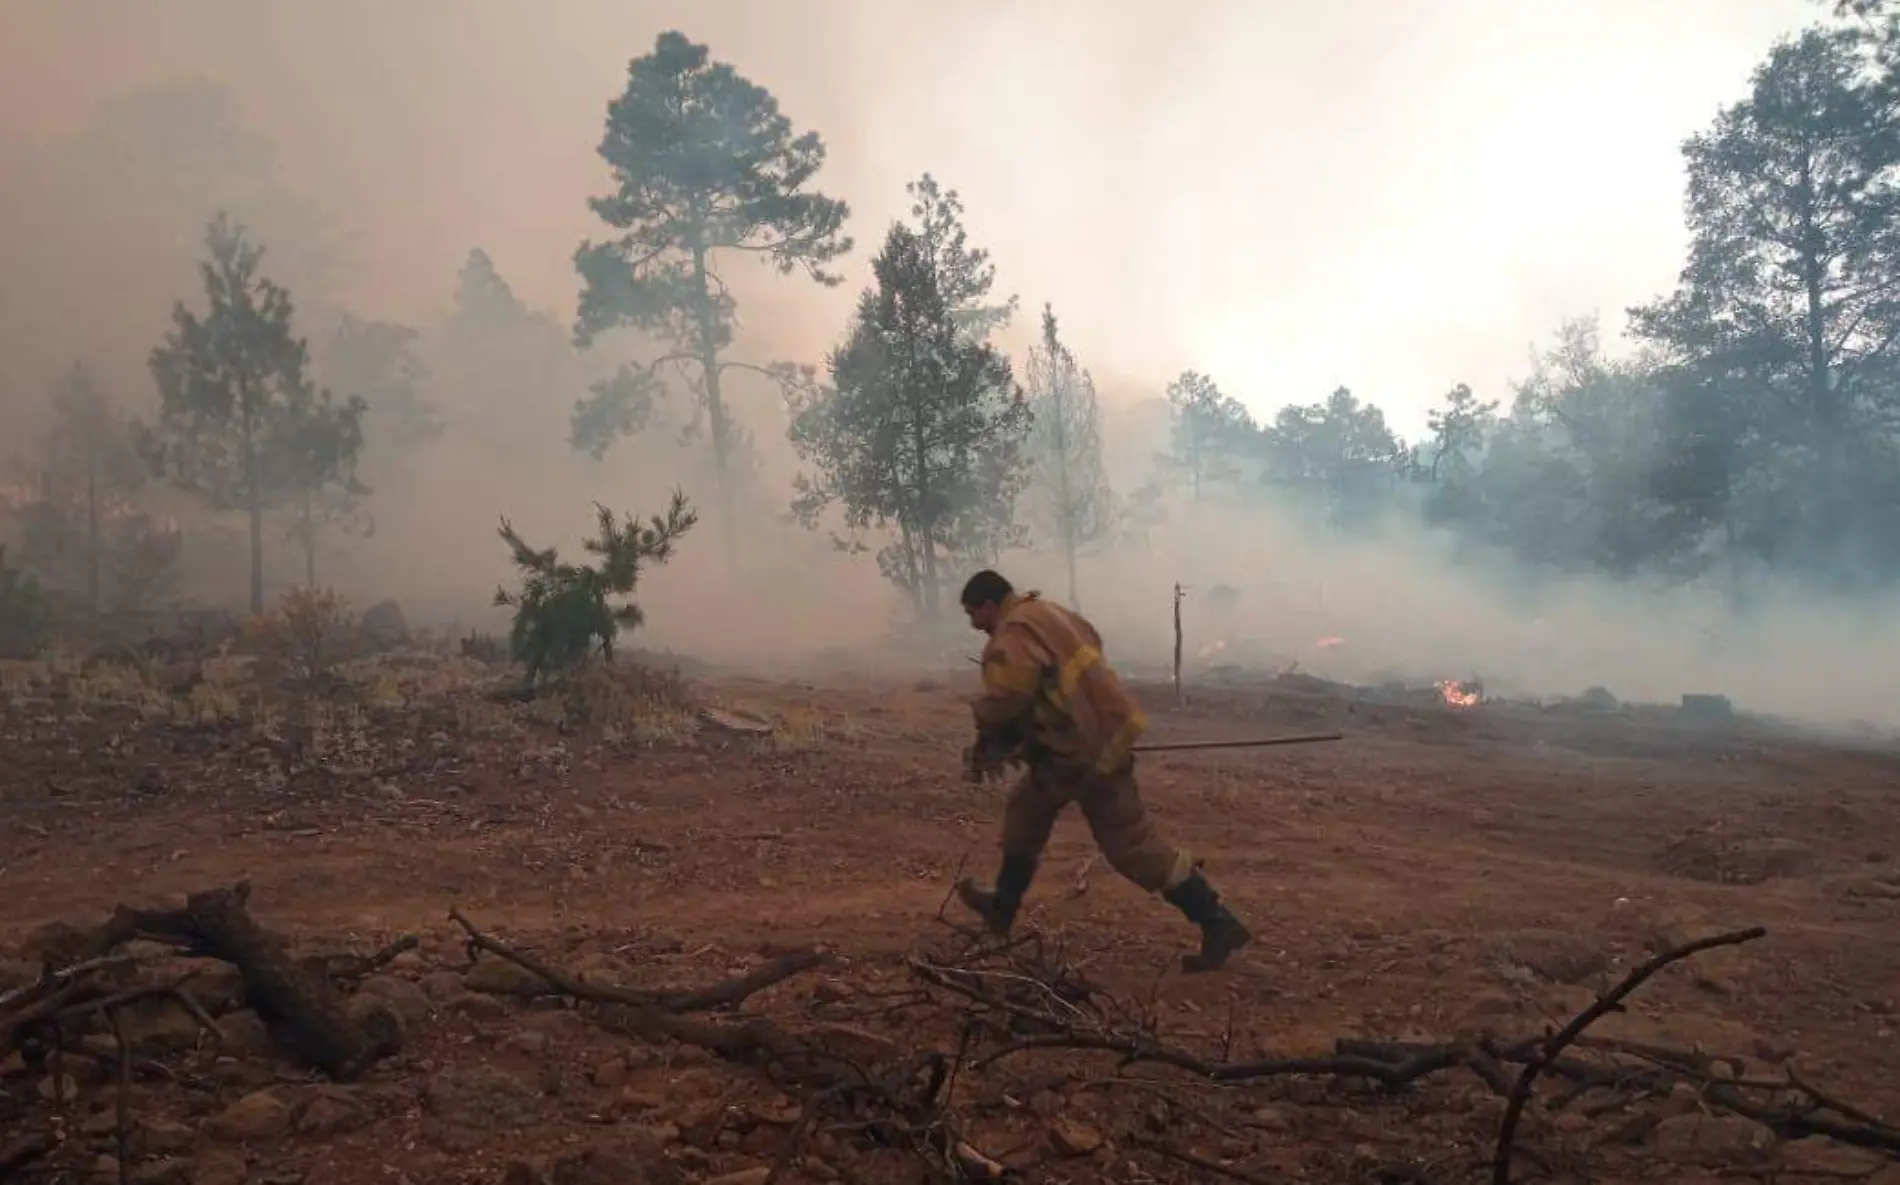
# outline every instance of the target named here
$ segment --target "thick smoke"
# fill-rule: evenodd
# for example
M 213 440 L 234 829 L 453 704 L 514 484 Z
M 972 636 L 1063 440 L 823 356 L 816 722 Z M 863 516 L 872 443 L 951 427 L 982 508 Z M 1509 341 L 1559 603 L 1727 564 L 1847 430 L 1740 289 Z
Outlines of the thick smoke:
M 141 415 L 152 407 L 145 359 L 177 298 L 196 304 L 201 227 L 215 209 L 230 209 L 270 249 L 265 270 L 292 291 L 321 377 L 325 344 L 344 314 L 414 326 L 441 437 L 369 467 L 374 533 L 327 540 L 325 571 L 360 603 L 394 595 L 421 621 L 495 628 L 489 594 L 510 575 L 494 528 L 504 514 L 532 541 L 574 547 L 596 502 L 644 514 L 680 485 L 711 510 L 711 475 L 676 392 L 648 430 L 593 460 L 568 443 L 568 412 L 588 386 L 646 347 L 624 337 L 573 349 L 574 247 L 600 229 L 584 204 L 607 185 L 595 153 L 606 103 L 659 29 L 678 26 L 766 87 L 831 149 L 821 188 L 850 202 L 859 249 L 831 291 L 739 266 L 739 355 L 816 364 L 840 340 L 872 246 L 905 207 L 904 183 L 929 170 L 964 196 L 972 238 L 994 253 L 1001 291 L 1052 303 L 1109 408 L 1109 481 L 1124 494 L 1146 483 L 1166 418 L 1152 401 L 1181 369 L 1207 370 L 1263 417 L 1347 382 L 1418 436 L 1428 401 L 1458 380 L 1495 399 L 1560 317 L 1632 304 L 1668 287 L 1681 257 L 1679 139 L 1735 95 L 1770 37 L 1816 15 L 1804 0 L 1600 4 L 1587 19 L 1453 3 L 1398 20 L 1382 0 L 1361 0 L 1293 20 L 1260 6 L 820 4 L 738 9 L 578 0 L 544 16 L 518 4 L 262 6 L 209 0 L 99 2 L 16 5 L 1 54 L 0 433 L 17 454 L 42 426 L 44 386 L 78 359 Z M 1176 506 L 1146 552 L 1125 547 L 1083 560 L 1083 604 L 1131 661 L 1163 658 L 1172 583 L 1189 585 L 1190 656 L 1212 644 L 1351 678 L 1485 678 L 1499 690 L 1571 695 L 1594 683 L 1634 699 L 1720 689 L 1747 707 L 1891 725 L 1896 677 L 1876 657 L 1895 639 L 1874 611 L 1771 590 L 1740 614 L 1723 591 L 1594 579 L 1533 585 L 1502 556 L 1475 555 L 1399 516 L 1348 539 L 1308 530 L 1290 510 Z M 753 445 L 752 500 L 735 573 L 709 521 L 643 588 L 648 644 L 754 665 L 821 656 L 857 662 L 904 618 L 871 564 L 781 520 L 794 472 L 779 393 L 762 380 L 733 393 Z M 242 596 L 238 536 L 200 529 L 191 543 L 189 593 L 219 603 Z M 458 303 L 458 275 L 481 249 L 514 304 L 473 319 Z M 1011 574 L 1059 595 L 1060 561 L 1042 554 L 1008 557 Z M 1001 340 L 1020 361 L 1036 326 L 1022 313 Z M 291 547 L 273 539 L 275 580 L 295 579 Z

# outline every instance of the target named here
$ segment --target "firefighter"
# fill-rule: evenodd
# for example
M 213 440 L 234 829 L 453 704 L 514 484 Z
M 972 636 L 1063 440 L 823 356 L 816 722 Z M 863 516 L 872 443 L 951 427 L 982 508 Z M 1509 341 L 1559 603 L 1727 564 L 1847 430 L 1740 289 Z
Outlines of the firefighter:
M 1201 932 L 1201 951 L 1181 959 L 1189 973 L 1217 970 L 1252 939 L 1249 930 L 1226 908 L 1196 862 L 1162 836 L 1143 805 L 1135 778 L 1133 746 L 1147 725 L 1145 715 L 1105 660 L 1100 635 L 1085 618 L 1032 592 L 1019 593 L 997 571 L 982 570 L 968 579 L 960 598 L 972 627 L 989 635 L 981 660 L 983 692 L 972 702 L 978 738 L 967 754 L 966 774 L 973 782 L 1001 776 L 1005 764 L 1019 762 L 1028 767 L 1007 795 L 1003 823 L 1001 868 L 993 889 L 982 889 L 966 877 L 956 888 L 961 899 L 998 936 L 1009 933 L 1059 813 L 1072 801 L 1080 807 L 1105 858 L 1123 876 L 1178 908 Z

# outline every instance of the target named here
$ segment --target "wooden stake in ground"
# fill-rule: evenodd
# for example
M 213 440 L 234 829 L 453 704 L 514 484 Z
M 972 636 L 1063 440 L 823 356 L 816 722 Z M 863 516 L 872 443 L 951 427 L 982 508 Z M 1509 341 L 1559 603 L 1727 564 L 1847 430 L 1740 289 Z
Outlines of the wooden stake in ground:
M 1183 633 L 1181 608 L 1184 592 L 1183 586 L 1177 580 L 1173 589 L 1173 634 L 1174 638 L 1172 676 L 1177 708 L 1184 704 L 1184 695 L 1182 679 Z

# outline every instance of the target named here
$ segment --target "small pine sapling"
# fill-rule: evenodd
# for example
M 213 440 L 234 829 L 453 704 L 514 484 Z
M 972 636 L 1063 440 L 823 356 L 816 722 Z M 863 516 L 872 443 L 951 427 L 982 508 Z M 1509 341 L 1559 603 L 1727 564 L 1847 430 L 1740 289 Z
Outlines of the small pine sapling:
M 48 637 L 50 616 L 46 594 L 32 575 L 6 564 L 6 548 L 0 545 L 0 658 L 19 660 L 36 657 Z
M 597 504 L 598 535 L 583 542 L 584 549 L 601 560 L 593 566 L 561 562 L 555 548 L 538 550 L 528 545 L 504 517 L 499 531 L 523 577 L 519 592 L 497 589 L 494 604 L 515 609 L 510 641 L 511 656 L 526 666 L 530 684 L 565 675 L 582 667 L 597 650 L 604 661 L 611 661 L 614 642 L 621 628 L 636 629 L 645 619 L 637 602 L 614 602 L 635 592 L 643 565 L 666 563 L 677 541 L 698 522 L 683 492 L 675 491 L 665 515 L 653 515 L 644 524 L 630 514 L 618 522 L 612 510 Z

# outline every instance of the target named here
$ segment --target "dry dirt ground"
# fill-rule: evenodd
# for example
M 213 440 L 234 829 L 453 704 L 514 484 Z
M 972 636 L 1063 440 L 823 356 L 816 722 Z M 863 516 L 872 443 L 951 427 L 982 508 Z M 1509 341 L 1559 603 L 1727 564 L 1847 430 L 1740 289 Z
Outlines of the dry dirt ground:
M 482 697 L 467 663 L 419 657 L 386 665 L 322 705 L 247 699 L 241 682 L 217 678 L 160 691 L 147 674 L 14 669 L 0 688 L 0 953 L 0 993 L 31 979 L 65 935 L 99 926 L 116 906 L 175 903 L 188 893 L 247 879 L 251 913 L 302 951 L 367 953 L 405 934 L 420 946 L 335 990 L 385 1002 L 402 1021 L 404 1047 L 356 1081 L 334 1085 L 284 1055 L 213 968 L 197 980 L 215 1035 L 169 1002 L 126 1011 L 137 1070 L 120 1114 L 109 1034 L 57 1071 L 16 1051 L 0 1067 L 0 1159 L 13 1132 L 58 1140 L 16 1179 L 217 1183 L 847 1181 L 1483 1181 L 1505 1102 L 1465 1065 L 1390 1092 L 1347 1077 L 1280 1075 L 1220 1083 L 1116 1053 L 1029 1047 L 983 1065 L 981 1054 L 1027 1036 L 1181 1050 L 1212 1063 L 1334 1053 L 1338 1041 L 1492 1043 L 1492 1068 L 1514 1077 L 1509 1044 L 1549 1032 L 1657 950 L 1758 923 L 1767 937 L 1671 966 L 1644 985 L 1575 1058 L 1624 1069 L 1597 1081 L 1553 1073 L 1522 1121 L 1514 1180 L 1900 1180 L 1891 1152 L 1803 1134 L 1810 1095 L 1771 1087 L 1789 1076 L 1848 1106 L 1851 1139 L 1899 1150 L 1900 1028 L 1900 753 L 1732 729 L 1692 732 L 1658 715 L 1373 704 L 1315 685 L 1210 692 L 1178 710 L 1164 688 L 1146 688 L 1157 742 L 1337 728 L 1343 743 L 1144 758 L 1143 790 L 1163 826 L 1198 855 L 1257 941 L 1227 972 L 1189 979 L 1172 968 L 1194 938 L 1185 921 L 1099 864 L 1079 817 L 1061 824 L 1021 927 L 1042 942 L 984 955 L 938 915 L 960 867 L 989 878 L 1002 789 L 959 780 L 971 672 L 802 684 L 718 676 L 585 709 L 589 727 Z M 557 994 L 531 998 L 537 979 L 488 954 L 471 964 L 452 907 L 492 936 L 597 983 L 688 988 L 743 973 L 790 949 L 822 946 L 828 962 L 699 1020 L 731 1028 L 749 1016 L 840 1053 L 827 1077 L 693 1044 Z M 759 735 L 696 719 L 689 699 L 767 722 Z M 1739 1091 L 1762 1107 L 1763 1124 L 1730 1114 Z M 1095 987 L 1059 1000 L 1037 976 Z

